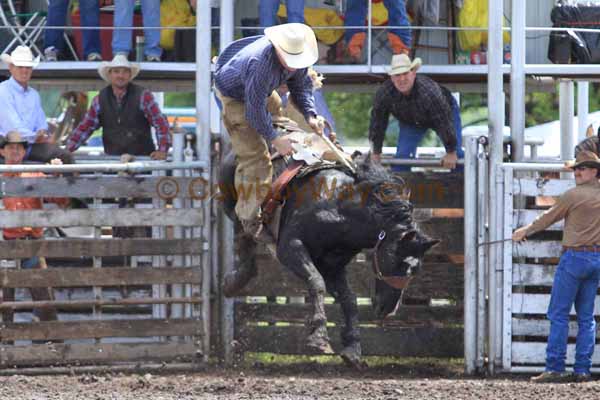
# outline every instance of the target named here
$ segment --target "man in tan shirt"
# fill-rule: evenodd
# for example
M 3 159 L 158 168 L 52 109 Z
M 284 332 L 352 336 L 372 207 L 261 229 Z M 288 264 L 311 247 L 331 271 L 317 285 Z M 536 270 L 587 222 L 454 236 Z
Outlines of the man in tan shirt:
M 551 323 L 546 352 L 546 363 L 545 372 L 531 379 L 536 382 L 552 382 L 572 380 L 583 382 L 591 379 L 590 370 L 595 343 L 596 331 L 594 316 L 594 304 L 600 276 L 600 185 L 598 178 L 600 167 L 600 160 L 597 155 L 589 151 L 581 151 L 577 156 L 575 163 L 568 167 L 574 171 L 576 187 L 569 190 L 560 197 L 554 206 L 542 214 L 530 224 L 514 231 L 512 239 L 517 242 L 523 240 L 529 235 L 543 230 L 561 219 L 565 219 L 565 226 L 563 234 L 563 252 L 555 274 L 547 316 Z M 574 369 L 574 375 L 565 373 L 565 364 L 569 326 L 569 313 L 574 303 L 577 315 L 578 329 Z

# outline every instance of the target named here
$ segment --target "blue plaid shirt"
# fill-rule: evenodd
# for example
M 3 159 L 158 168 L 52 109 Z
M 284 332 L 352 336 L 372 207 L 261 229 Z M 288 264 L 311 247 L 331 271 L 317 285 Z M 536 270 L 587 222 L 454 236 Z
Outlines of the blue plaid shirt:
M 235 41 L 224 50 L 217 62 L 215 77 L 215 85 L 222 95 L 244 102 L 246 111 L 246 119 L 250 125 L 266 139 L 270 141 L 278 136 L 277 132 L 273 129 L 271 116 L 267 111 L 267 99 L 273 91 L 283 84 L 287 83 L 292 98 L 305 117 L 317 116 L 312 93 L 312 82 L 307 73 L 307 69 L 300 69 L 294 72 L 287 71 L 280 63 L 272 43 L 264 36 L 256 36 Z

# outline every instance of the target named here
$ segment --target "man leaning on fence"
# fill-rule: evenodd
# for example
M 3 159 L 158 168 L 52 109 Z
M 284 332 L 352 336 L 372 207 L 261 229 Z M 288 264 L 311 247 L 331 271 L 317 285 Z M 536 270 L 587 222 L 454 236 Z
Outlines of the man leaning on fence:
M 74 151 L 87 141 L 90 136 L 96 129 L 103 128 L 102 140 L 105 153 L 111 155 L 121 155 L 126 154 L 144 156 L 149 156 L 155 160 L 165 160 L 171 143 L 168 120 L 161 111 L 154 97 L 150 91 L 131 82 L 140 72 L 139 65 L 129 62 L 125 56 L 117 54 L 111 62 L 103 62 L 97 70 L 102 79 L 109 83 L 92 101 L 91 105 L 84 118 L 68 138 L 66 146 L 69 151 Z M 151 127 L 155 128 L 157 139 L 156 147 L 152 137 Z
M 17 131 L 11 131 L 6 136 L 5 140 L 0 146 L 0 152 L 4 158 L 7 165 L 17 165 L 23 163 L 29 144 Z M 69 203 L 69 198 L 46 198 L 14 197 L 3 197 L 4 209 L 11 211 L 22 211 L 43 209 L 43 200 L 55 203 L 62 207 L 66 207 Z M 3 234 L 4 240 L 37 240 L 43 237 L 43 227 L 18 227 L 16 228 L 3 228 Z M 34 301 L 44 301 L 53 300 L 52 288 L 35 287 L 30 289 L 31 296 Z M 42 269 L 47 267 L 43 257 L 34 256 L 21 261 L 21 269 Z M 57 319 L 56 309 L 51 308 L 34 309 L 33 315 L 41 321 L 52 321 Z M 46 176 L 40 172 L 21 172 L 11 173 L 7 172 L 2 176 L 20 178 L 38 178 Z M 5 300 L 9 297 L 14 297 L 14 289 L 4 289 Z M 62 161 L 57 158 L 49 162 L 54 165 L 61 165 Z
M 416 158 L 416 150 L 428 129 L 433 129 L 442 141 L 447 154 L 442 158 L 442 166 L 446 168 L 455 169 L 458 158 L 463 158 L 462 141 L 462 126 L 459 106 L 449 90 L 439 85 L 429 77 L 416 73 L 421 65 L 421 58 L 415 58 L 412 62 L 407 55 L 402 54 L 393 56 L 389 72 L 390 79 L 384 82 L 375 95 L 371 116 L 369 135 L 374 160 L 379 162 L 390 114 L 398 120 L 400 130 L 397 143 L 396 158 Z M 402 171 L 411 169 L 404 166 L 393 166 L 393 171 Z
M 65 164 L 73 163 L 73 158 L 70 152 L 50 142 L 50 138 L 48 134 L 48 125 L 38 92 L 29 85 L 33 70 L 39 64 L 39 56 L 34 59 L 31 50 L 25 46 L 19 46 L 10 54 L 1 54 L 2 61 L 8 65 L 11 77 L 0 84 L 0 136 L 5 137 L 8 132 L 14 130 L 19 132 L 28 143 L 24 160 L 46 162 L 58 157 Z
M 553 206 L 530 224 L 514 231 L 512 239 L 517 242 L 534 233 L 541 231 L 560 220 L 565 219 L 562 243 L 563 251 L 555 274 L 547 316 L 550 321 L 550 330 L 547 343 L 545 372 L 531 379 L 536 382 L 587 381 L 591 379 L 590 371 L 596 336 L 596 324 L 594 318 L 594 306 L 600 275 L 600 185 L 598 178 L 600 167 L 600 159 L 591 151 L 583 151 L 578 154 L 575 163 L 567 164 L 574 172 L 576 186 L 562 195 Z M 565 370 L 565 363 L 569 333 L 569 315 L 574 303 L 577 316 L 578 330 L 576 341 L 574 375 L 568 374 Z

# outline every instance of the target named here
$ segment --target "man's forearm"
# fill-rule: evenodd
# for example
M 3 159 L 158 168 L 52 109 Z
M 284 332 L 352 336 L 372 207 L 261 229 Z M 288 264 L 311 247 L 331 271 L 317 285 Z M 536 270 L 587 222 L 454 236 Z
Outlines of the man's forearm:
M 369 128 L 369 135 L 368 135 L 371 146 L 371 150 L 375 153 L 381 153 L 385 136 L 386 131 L 388 126 L 389 117 L 389 113 L 380 105 L 374 104 L 373 108 L 371 112 L 371 116 Z
M 566 211 L 566 207 L 560 203 L 556 203 L 554 206 L 538 216 L 534 221 L 527 226 L 527 234 L 528 236 L 533 234 L 544 230 L 556 222 L 560 220 L 564 217 Z
M 444 131 L 440 133 L 438 133 L 438 136 L 444 145 L 444 147 L 446 151 L 446 153 L 450 153 L 458 151 L 457 150 L 457 141 L 456 137 L 454 133 L 450 131 Z
M 252 109 L 246 105 L 246 118 L 248 125 L 254 129 L 269 142 L 276 138 L 278 136 L 275 130 L 273 129 L 270 116 L 266 111 L 266 104 L 261 110 L 261 107 L 255 107 L 258 109 Z
M 65 147 L 66 147 L 68 151 L 72 152 L 76 150 L 80 147 L 82 142 L 89 136 L 89 133 L 86 137 L 85 132 L 77 131 L 72 134 L 67 142 Z

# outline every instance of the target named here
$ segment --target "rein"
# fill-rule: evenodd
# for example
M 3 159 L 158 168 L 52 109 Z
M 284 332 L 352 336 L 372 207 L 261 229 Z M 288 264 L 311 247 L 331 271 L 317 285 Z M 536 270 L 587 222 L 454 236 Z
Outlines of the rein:
M 383 242 L 386 238 L 386 233 L 384 229 L 379 233 L 377 242 L 374 248 L 374 252 L 372 266 L 373 272 L 377 280 L 381 280 L 393 288 L 398 289 L 405 289 L 408 285 L 412 278 L 412 276 L 385 276 L 381 273 L 379 261 L 379 248 Z
M 508 241 L 512 241 L 512 238 L 506 238 L 508 239 L 503 239 L 491 241 L 483 242 L 478 243 L 477 246 L 478 247 L 495 244 L 503 243 Z

